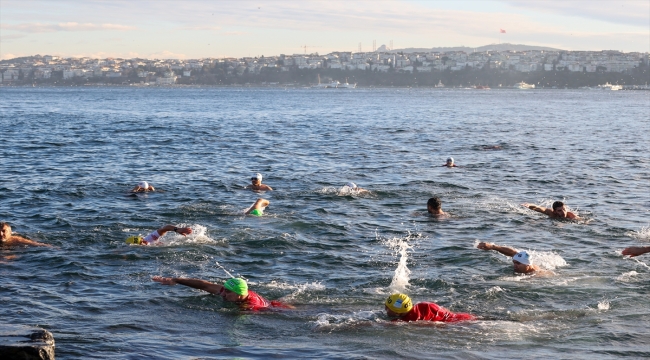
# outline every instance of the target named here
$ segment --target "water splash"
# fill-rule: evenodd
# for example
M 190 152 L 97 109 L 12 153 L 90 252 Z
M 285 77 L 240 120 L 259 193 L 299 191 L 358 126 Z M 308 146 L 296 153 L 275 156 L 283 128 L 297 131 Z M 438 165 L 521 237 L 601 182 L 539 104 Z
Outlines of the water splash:
M 537 265 L 547 270 L 554 270 L 559 267 L 568 266 L 567 262 L 558 254 L 550 251 L 540 251 L 530 250 L 528 252 L 533 260 L 535 265 Z
M 610 302 L 608 300 L 605 300 L 598 302 L 598 309 L 601 310 L 609 310 L 610 308 Z
M 236 276 L 234 276 L 224 267 L 217 262 L 214 263 L 227 274 L 230 278 L 234 278 Z
M 637 231 L 631 231 L 626 233 L 625 235 L 633 238 L 639 240 L 650 240 L 650 226 L 646 226 Z
M 189 244 L 197 244 L 214 243 L 217 241 L 207 236 L 207 227 L 197 224 L 190 225 L 186 224 L 178 224 L 177 227 L 189 227 L 192 229 L 192 233 L 186 236 L 181 235 L 173 232 L 172 231 L 168 232 L 156 242 L 156 246 L 169 246 Z
M 383 244 L 387 246 L 394 252 L 395 256 L 399 256 L 399 260 L 392 280 L 389 286 L 389 290 L 393 292 L 405 292 L 409 283 L 411 271 L 407 268 L 408 250 L 413 248 L 408 242 L 421 237 L 421 234 L 414 234 L 409 231 L 406 237 L 397 237 L 381 240 Z M 375 235 L 379 238 L 379 234 Z

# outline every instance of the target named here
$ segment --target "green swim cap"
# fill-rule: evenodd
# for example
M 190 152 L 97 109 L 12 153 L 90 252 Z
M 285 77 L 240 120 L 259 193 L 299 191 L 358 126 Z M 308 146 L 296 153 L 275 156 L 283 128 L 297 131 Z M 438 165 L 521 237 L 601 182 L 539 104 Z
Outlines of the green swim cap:
M 258 209 L 256 209 L 252 210 L 249 214 L 251 215 L 258 216 L 262 216 L 263 214 L 263 212 L 262 211 Z
M 246 281 L 240 278 L 231 278 L 225 282 L 224 286 L 226 289 L 235 293 L 242 296 L 247 296 L 248 294 L 248 287 Z

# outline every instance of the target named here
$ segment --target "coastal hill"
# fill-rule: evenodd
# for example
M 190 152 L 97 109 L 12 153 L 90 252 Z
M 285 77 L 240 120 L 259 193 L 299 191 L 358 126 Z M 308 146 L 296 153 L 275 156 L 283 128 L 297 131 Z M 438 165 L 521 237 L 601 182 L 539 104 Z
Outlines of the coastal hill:
M 408 53 L 420 52 L 424 53 L 429 52 L 438 52 L 442 53 L 447 52 L 462 51 L 467 53 L 491 51 L 528 51 L 532 50 L 555 51 L 561 51 L 563 50 L 549 47 L 518 44 L 503 43 L 501 44 L 492 44 L 473 48 L 464 46 L 454 47 L 415 48 L 407 48 L 403 49 L 387 50 L 386 46 L 382 45 L 377 51 L 379 52 Z

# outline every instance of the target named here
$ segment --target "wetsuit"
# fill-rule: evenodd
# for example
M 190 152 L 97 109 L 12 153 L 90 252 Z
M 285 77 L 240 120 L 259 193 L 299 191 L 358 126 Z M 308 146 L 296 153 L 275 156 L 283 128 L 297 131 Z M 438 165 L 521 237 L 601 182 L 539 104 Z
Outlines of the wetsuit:
M 260 295 L 248 289 L 248 295 L 246 299 L 240 303 L 238 303 L 240 310 L 257 311 L 267 309 L 271 307 L 289 308 L 287 305 L 279 301 L 270 301 L 266 299 Z M 222 288 L 221 292 L 223 292 L 225 288 Z
M 413 309 L 406 314 L 392 321 L 417 321 L 421 320 L 426 321 L 452 322 L 468 320 L 474 320 L 477 318 L 471 314 L 463 313 L 454 313 L 434 303 L 422 302 L 414 305 Z

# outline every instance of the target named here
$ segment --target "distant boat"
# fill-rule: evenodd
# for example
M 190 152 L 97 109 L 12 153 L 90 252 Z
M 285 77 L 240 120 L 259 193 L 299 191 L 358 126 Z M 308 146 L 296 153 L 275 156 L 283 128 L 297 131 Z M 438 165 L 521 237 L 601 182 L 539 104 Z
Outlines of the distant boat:
M 490 87 L 486 85 L 486 86 L 481 85 L 478 85 L 474 86 L 474 89 L 485 90 L 489 90 L 490 88 Z
M 602 85 L 599 85 L 595 88 L 602 90 L 611 90 L 616 91 L 621 90 L 624 88 L 620 85 L 613 85 L 608 82 Z
M 534 89 L 535 87 L 535 85 L 533 84 L 528 84 L 522 81 L 522 82 L 515 84 L 515 88 L 520 89 Z
M 340 82 L 335 80 L 333 81 L 332 81 L 328 84 L 326 84 L 325 88 L 337 88 L 340 84 Z
M 318 74 L 318 83 L 315 85 L 311 87 L 316 88 L 326 88 L 327 86 L 327 84 L 321 83 L 320 78 L 320 74 Z
M 445 86 L 441 81 L 440 79 L 438 83 L 438 84 L 435 85 L 436 88 L 444 88 Z
M 357 83 L 352 84 L 348 83 L 348 79 L 346 77 L 346 82 L 338 85 L 338 88 L 352 88 L 352 89 L 356 88 Z

